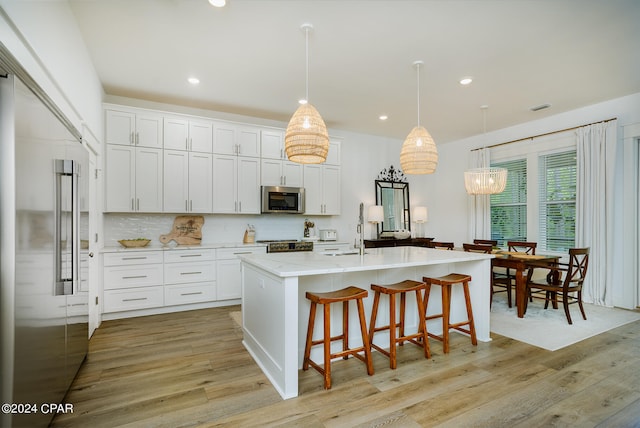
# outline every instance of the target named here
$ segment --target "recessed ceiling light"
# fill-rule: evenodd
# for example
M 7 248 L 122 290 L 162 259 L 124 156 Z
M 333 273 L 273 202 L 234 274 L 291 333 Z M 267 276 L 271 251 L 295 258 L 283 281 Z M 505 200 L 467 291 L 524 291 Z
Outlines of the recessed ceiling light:
M 299 104 L 303 105 L 308 103 L 308 100 L 304 99 L 301 99 L 297 102 L 299 102 Z
M 187 79 L 190 84 L 195 85 L 199 84 L 200 82 L 198 78 L 194 77 L 190 77 Z
M 380 115 L 379 118 L 379 120 L 384 121 L 388 119 L 388 116 L 386 115 Z
M 473 79 L 470 77 L 464 77 L 458 82 L 462 85 L 468 85 L 472 83 Z
M 226 4 L 226 0 L 209 0 L 209 2 L 212 6 L 217 7 L 224 7 Z

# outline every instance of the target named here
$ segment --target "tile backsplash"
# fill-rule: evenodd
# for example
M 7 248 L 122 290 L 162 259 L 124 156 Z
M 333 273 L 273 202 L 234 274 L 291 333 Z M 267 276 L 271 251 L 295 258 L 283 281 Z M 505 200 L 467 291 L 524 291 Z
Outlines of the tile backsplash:
M 310 217 L 298 215 L 219 215 L 209 214 L 204 216 L 205 222 L 202 229 L 202 244 L 231 243 L 241 243 L 248 223 L 254 225 L 256 230 L 256 240 L 284 239 L 299 239 L 303 237 L 305 219 Z M 104 215 L 104 230 L 105 236 L 104 245 L 108 247 L 119 245 L 118 240 L 124 239 L 147 238 L 152 240 L 151 246 L 160 246 L 159 236 L 171 232 L 174 220 L 179 214 L 118 214 L 110 213 Z M 316 224 L 316 228 L 331 227 L 330 220 L 326 216 L 312 219 Z

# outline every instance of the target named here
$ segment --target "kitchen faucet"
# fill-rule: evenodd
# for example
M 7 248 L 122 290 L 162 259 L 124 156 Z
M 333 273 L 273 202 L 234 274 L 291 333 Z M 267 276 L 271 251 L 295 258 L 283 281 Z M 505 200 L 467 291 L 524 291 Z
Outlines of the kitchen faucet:
M 359 222 L 357 227 L 357 231 L 359 235 L 359 253 L 362 257 L 365 253 L 364 240 L 364 206 L 362 202 L 361 201 L 359 208 Z

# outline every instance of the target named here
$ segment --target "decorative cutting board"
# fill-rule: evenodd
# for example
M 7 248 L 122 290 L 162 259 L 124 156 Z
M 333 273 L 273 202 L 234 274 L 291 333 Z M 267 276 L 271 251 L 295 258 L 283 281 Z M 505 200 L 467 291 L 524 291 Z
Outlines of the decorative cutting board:
M 166 244 L 173 240 L 179 245 L 200 245 L 202 238 L 202 229 L 204 222 L 204 216 L 183 215 L 185 216 L 177 216 L 174 221 L 171 233 L 159 236 L 159 241 L 164 244 Z

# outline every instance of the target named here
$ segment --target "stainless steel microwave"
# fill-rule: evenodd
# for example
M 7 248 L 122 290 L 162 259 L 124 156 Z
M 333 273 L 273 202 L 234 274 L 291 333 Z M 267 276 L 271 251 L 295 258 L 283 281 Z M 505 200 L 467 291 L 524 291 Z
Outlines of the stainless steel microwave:
M 303 214 L 305 210 L 305 189 L 298 187 L 270 186 L 262 186 L 262 213 L 280 213 Z

